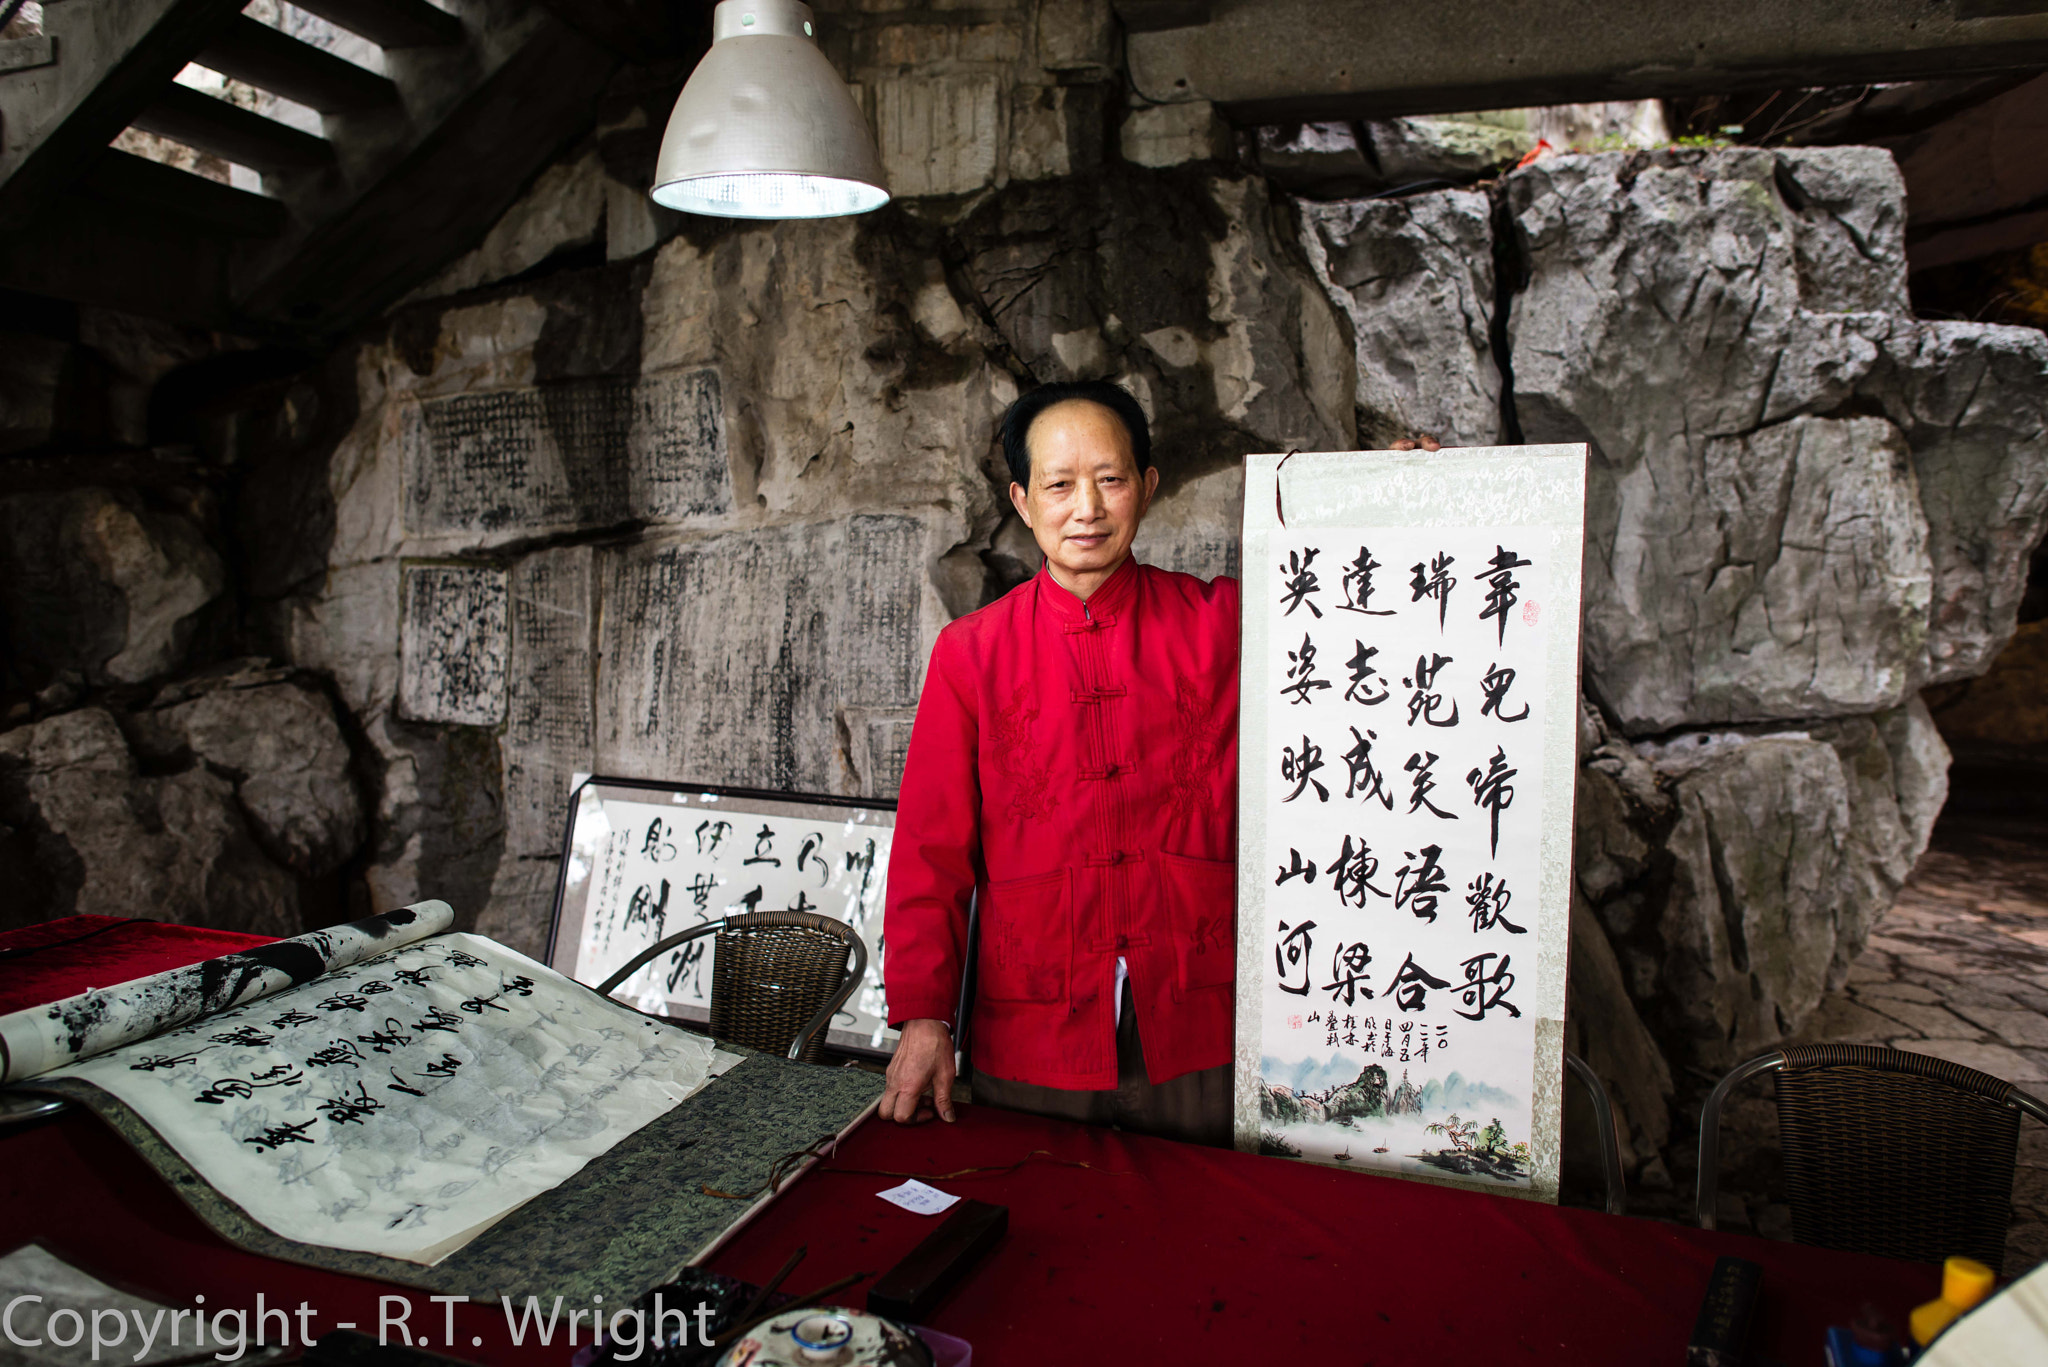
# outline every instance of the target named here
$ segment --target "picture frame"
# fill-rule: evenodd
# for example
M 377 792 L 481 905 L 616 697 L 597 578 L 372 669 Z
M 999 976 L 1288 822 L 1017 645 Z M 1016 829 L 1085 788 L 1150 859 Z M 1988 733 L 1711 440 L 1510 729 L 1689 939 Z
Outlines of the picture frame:
M 896 805 L 887 800 L 580 774 L 572 778 L 545 963 L 573 979 L 595 986 L 639 952 L 671 933 L 743 911 L 803 910 L 850 923 L 869 953 L 865 977 L 828 1028 L 825 1042 L 834 1049 L 879 1058 L 892 1053 L 897 1035 L 888 1026 L 883 980 L 883 911 Z M 700 1024 L 707 1021 L 715 936 L 706 936 L 656 959 L 620 985 L 615 994 L 644 1011 Z

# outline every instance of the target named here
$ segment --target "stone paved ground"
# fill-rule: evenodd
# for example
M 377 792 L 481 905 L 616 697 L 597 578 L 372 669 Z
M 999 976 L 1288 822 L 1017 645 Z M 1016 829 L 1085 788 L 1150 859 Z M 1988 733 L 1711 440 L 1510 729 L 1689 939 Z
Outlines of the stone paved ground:
M 2048 841 L 1977 826 L 1960 829 L 1944 824 L 1891 912 L 1882 920 L 1844 988 L 1824 1003 L 1799 1042 L 1869 1043 L 1937 1055 L 2004 1078 L 2048 1099 Z M 1775 1115 L 1766 1090 L 1755 1086 L 1726 1112 L 1719 1221 L 1724 1228 L 1746 1228 L 1771 1237 L 1790 1237 L 1776 1150 Z M 2012 1277 L 2048 1259 L 2048 1128 L 2023 1119 L 2005 1274 Z M 1688 1210 L 1692 1173 L 1675 1175 Z M 1689 1111 L 1696 1135 L 1698 1097 Z M 1647 1192 L 1646 1207 L 1666 1204 Z

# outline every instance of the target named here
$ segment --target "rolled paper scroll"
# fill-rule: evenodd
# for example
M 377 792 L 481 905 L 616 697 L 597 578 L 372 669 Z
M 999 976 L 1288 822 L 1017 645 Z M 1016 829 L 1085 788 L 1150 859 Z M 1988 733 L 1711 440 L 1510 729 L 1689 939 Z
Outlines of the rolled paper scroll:
M 429 900 L 401 909 L 91 991 L 64 1000 L 0 1016 L 0 1084 L 23 1080 L 268 995 L 447 930 L 452 925 L 453 911 L 445 901 Z

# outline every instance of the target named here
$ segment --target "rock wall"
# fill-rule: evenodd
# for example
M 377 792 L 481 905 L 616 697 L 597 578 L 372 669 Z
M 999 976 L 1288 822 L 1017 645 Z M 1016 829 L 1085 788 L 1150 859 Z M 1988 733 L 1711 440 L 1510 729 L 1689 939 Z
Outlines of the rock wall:
M 1214 574 L 1235 568 L 1236 464 L 1251 449 L 1353 446 L 1349 341 L 1298 249 L 1289 213 L 1260 182 L 1219 168 L 1115 169 L 1094 177 L 1008 184 L 943 224 L 898 207 L 858 220 L 690 228 L 637 260 L 551 275 L 547 285 L 414 303 L 355 355 L 359 415 L 324 471 L 333 535 L 320 580 L 261 605 L 288 658 L 332 677 L 365 741 L 381 795 L 365 877 L 377 904 L 445 895 L 510 944 L 536 951 L 545 936 L 570 775 L 590 771 L 794 790 L 894 795 L 929 644 L 941 624 L 1003 592 L 1037 564 L 1004 495 L 993 423 L 1022 383 L 1106 372 L 1130 385 L 1156 416 L 1165 494 L 1143 545 L 1153 560 Z M 441 796 L 460 785 L 471 813 L 461 868 Z
M 161 688 L 148 703 L 131 709 L 109 702 L 70 709 L 0 733 L 0 861 L 11 871 L 9 896 L 0 908 L 0 929 L 29 924 L 54 914 L 137 915 L 279 936 L 343 918 L 333 880 L 362 842 L 364 818 L 349 750 L 330 701 L 311 677 L 249 662 Z

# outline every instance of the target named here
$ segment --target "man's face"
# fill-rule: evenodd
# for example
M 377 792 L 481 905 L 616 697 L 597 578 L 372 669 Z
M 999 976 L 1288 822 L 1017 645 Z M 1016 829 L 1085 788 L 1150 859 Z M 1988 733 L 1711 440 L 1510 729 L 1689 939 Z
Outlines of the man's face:
M 1087 400 L 1072 400 L 1052 406 L 1037 417 L 1026 435 L 1031 461 L 1031 487 L 1011 483 L 1011 498 L 1057 578 L 1069 588 L 1085 594 L 1101 583 L 1125 558 L 1158 483 L 1157 468 L 1139 473 L 1127 431 L 1112 411 Z

